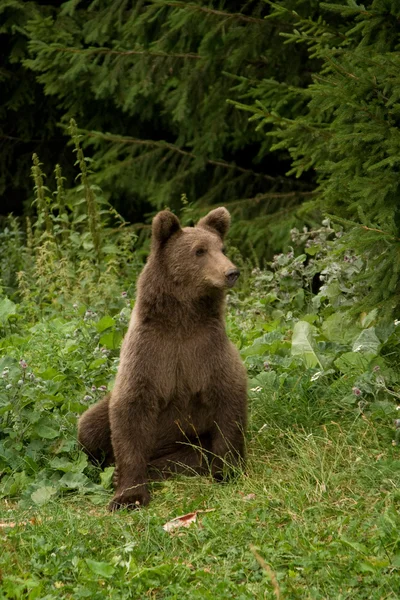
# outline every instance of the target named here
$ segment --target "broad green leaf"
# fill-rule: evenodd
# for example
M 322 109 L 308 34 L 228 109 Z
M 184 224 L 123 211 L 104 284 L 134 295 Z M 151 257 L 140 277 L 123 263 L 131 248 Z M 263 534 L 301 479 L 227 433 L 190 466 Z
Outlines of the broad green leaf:
M 38 505 L 43 505 L 49 501 L 57 492 L 56 488 L 49 486 L 45 486 L 38 489 L 31 494 L 32 500 Z
M 7 298 L 4 298 L 4 299 L 0 301 L 0 321 L 1 323 L 5 323 L 9 318 L 11 316 L 16 314 L 16 308 L 17 308 L 16 304 Z
M 91 571 L 95 574 L 104 577 L 111 577 L 115 572 L 115 568 L 108 563 L 104 562 L 100 562 L 89 559 L 85 559 L 85 561 Z
M 343 354 L 339 358 L 334 361 L 335 366 L 344 374 L 359 373 L 365 372 L 368 368 L 369 363 L 375 355 L 370 356 L 363 354 L 359 352 L 348 352 Z
M 308 368 L 313 368 L 317 366 L 323 367 L 317 355 L 315 349 L 315 344 L 313 336 L 313 328 L 307 321 L 298 321 L 293 328 L 291 355 L 301 357 Z
M 96 324 L 96 328 L 99 333 L 100 333 L 114 326 L 115 325 L 115 321 L 112 317 L 108 316 L 104 316 L 104 317 L 100 319 L 100 321 Z
M 107 362 L 107 359 L 105 358 L 98 358 L 96 359 L 90 363 L 89 368 L 91 370 L 97 369 L 99 367 Z
M 46 439 L 53 439 L 59 436 L 60 432 L 46 425 L 39 422 L 35 425 L 34 430 L 39 437 Z
M 255 339 L 251 345 L 241 350 L 241 354 L 244 358 L 250 356 L 263 356 L 267 353 L 273 354 L 277 347 L 287 343 L 282 340 L 283 336 L 281 332 L 278 331 L 266 332 L 263 336 Z
M 110 489 L 112 486 L 113 475 L 114 473 L 115 467 L 106 467 L 102 473 L 100 473 L 100 477 L 101 485 L 106 489 Z
M 378 313 L 378 309 L 376 308 L 372 310 L 367 314 L 364 313 L 361 317 L 361 323 L 362 327 L 366 328 L 370 326 L 377 317 Z
M 396 567 L 400 568 L 400 553 L 398 553 L 394 555 L 392 559 L 392 565 Z
M 119 331 L 111 331 L 102 335 L 99 341 L 100 346 L 103 346 L 108 349 L 114 350 L 119 348 L 122 340 L 122 333 Z
M 380 341 L 376 335 L 374 326 L 363 330 L 354 342 L 352 349 L 353 352 L 359 352 L 368 353 L 376 355 L 378 354 L 378 350 L 380 346 Z
M 78 461 L 71 461 L 64 457 L 56 457 L 50 461 L 51 468 L 62 471 L 66 473 L 80 473 L 86 468 L 88 461 L 87 456 L 81 453 L 79 457 Z
M 329 341 L 344 344 L 351 343 L 360 332 L 360 328 L 353 324 L 347 315 L 342 312 L 336 312 L 329 316 L 323 323 L 321 329 L 323 334 Z
M 90 481 L 87 476 L 82 473 L 76 473 L 68 472 L 63 475 L 59 481 L 60 485 L 66 488 L 74 489 L 85 488 L 92 488 L 97 486 Z
M 44 371 L 40 373 L 39 374 L 40 377 L 45 380 L 51 380 L 56 379 L 59 381 L 63 380 L 67 377 L 52 367 L 49 367 Z

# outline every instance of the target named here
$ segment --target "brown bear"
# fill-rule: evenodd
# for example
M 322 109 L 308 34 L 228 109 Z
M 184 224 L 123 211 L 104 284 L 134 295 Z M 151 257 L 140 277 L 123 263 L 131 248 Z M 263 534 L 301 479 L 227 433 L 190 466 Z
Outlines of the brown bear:
M 230 213 L 223 207 L 213 210 L 193 227 L 182 227 L 177 217 L 170 211 L 161 211 L 153 219 L 151 253 L 137 283 L 137 299 L 121 351 L 120 364 L 114 388 L 111 394 L 85 412 L 79 420 L 78 439 L 90 457 L 97 459 L 103 456 L 107 464 L 116 461 L 115 494 L 109 506 L 110 511 L 122 506 L 147 505 L 150 499 L 146 481 L 178 472 L 191 473 L 211 473 L 217 479 L 222 477 L 226 466 L 234 467 L 244 462 L 244 438 L 247 416 L 247 390 L 246 373 L 237 350 L 227 337 L 224 321 L 225 291 L 235 284 L 240 272 L 225 255 L 223 240 L 230 226 Z

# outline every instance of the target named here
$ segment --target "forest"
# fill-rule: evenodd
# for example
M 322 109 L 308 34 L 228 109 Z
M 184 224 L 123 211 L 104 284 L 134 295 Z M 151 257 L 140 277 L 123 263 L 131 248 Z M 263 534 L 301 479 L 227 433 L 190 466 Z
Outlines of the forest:
M 119 599 L 327 599 L 394 600 L 400 596 L 400 369 L 400 3 L 396 0 L 247 0 L 0 0 L 0 547 L 0 599 L 106 598 Z M 247 465 L 231 480 L 216 484 L 211 476 L 177 477 L 151 484 L 152 504 L 139 510 L 110 513 L 105 509 L 112 495 L 114 466 L 93 466 L 77 443 L 77 418 L 113 388 L 123 340 L 136 299 L 136 283 L 150 250 L 151 219 L 160 211 L 169 208 L 188 227 L 220 205 L 229 209 L 232 221 L 226 244 L 227 257 L 241 270 L 240 282 L 226 294 L 226 333 L 238 349 L 248 375 L 249 421 L 246 437 Z

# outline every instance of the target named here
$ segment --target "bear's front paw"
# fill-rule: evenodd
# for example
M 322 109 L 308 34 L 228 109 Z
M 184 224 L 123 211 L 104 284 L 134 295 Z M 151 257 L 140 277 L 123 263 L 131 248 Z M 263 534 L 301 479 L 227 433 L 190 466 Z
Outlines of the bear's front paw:
M 136 509 L 147 505 L 150 501 L 150 495 L 145 484 L 141 484 L 122 490 L 117 490 L 113 498 L 108 506 L 108 510 L 113 511 L 117 510 L 121 508 Z

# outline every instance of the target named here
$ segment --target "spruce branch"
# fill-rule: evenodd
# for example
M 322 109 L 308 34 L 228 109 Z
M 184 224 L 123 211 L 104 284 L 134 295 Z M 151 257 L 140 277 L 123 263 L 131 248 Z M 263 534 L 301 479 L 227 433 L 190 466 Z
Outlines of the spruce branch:
M 231 13 L 219 10 L 213 9 L 209 7 L 202 6 L 191 3 L 182 2 L 176 1 L 170 1 L 150 0 L 153 4 L 157 4 L 163 6 L 167 6 L 181 8 L 195 12 L 200 12 L 226 18 L 227 19 L 233 19 L 240 20 L 245 22 L 258 23 L 266 24 L 266 20 L 241 14 L 242 13 Z
M 88 56 L 89 55 L 107 55 L 128 56 L 132 55 L 160 57 L 165 58 L 170 58 L 189 59 L 200 60 L 204 57 L 200 55 L 192 53 L 172 53 L 159 51 L 139 50 L 115 50 L 103 47 L 101 48 L 91 48 L 85 49 L 62 47 L 54 47 L 53 49 L 58 52 L 77 54 Z
M 230 202 L 230 206 L 234 206 L 242 204 L 246 204 L 251 203 L 258 204 L 264 200 L 273 199 L 295 199 L 298 197 L 306 198 L 307 197 L 312 197 L 318 195 L 318 190 L 310 191 L 305 191 L 295 190 L 297 191 L 285 192 L 268 192 L 263 194 L 259 194 L 253 197 L 240 199 Z M 283 212 L 286 210 L 285 208 Z
M 100 132 L 90 132 L 86 130 L 80 130 L 89 137 L 100 138 L 114 143 L 125 144 L 132 144 L 169 150 L 192 159 L 199 159 L 200 157 L 173 144 L 162 141 L 150 140 L 121 136 L 110 134 L 104 134 Z M 244 174 L 249 174 L 256 178 L 264 179 L 271 182 L 282 181 L 287 181 L 287 178 L 283 177 L 275 177 L 244 168 L 232 163 L 222 160 L 208 159 L 204 159 L 206 164 L 227 169 L 236 170 Z

